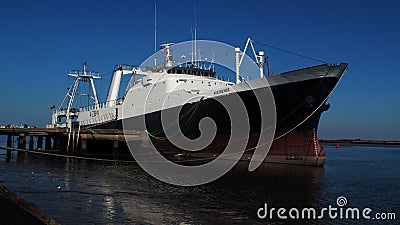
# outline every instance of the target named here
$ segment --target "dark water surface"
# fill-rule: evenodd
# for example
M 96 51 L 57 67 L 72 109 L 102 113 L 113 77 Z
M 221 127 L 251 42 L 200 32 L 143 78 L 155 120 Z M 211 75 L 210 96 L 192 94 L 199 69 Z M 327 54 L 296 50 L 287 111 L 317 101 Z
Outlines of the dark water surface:
M 196 187 L 177 187 L 160 182 L 148 175 L 134 163 L 118 163 L 56 158 L 41 156 L 31 156 L 22 161 L 18 161 L 15 155 L 11 162 L 6 162 L 5 155 L 0 155 L 0 183 L 24 198 L 36 204 L 51 215 L 54 219 L 62 224 L 226 224 L 367 224 L 400 224 L 400 148 L 346 146 L 338 149 L 326 145 L 327 161 L 323 168 L 281 165 L 268 165 L 256 173 L 249 173 L 240 168 L 212 183 Z M 339 196 L 346 196 L 348 207 L 371 208 L 375 212 L 395 212 L 398 220 L 360 220 L 330 219 L 327 215 L 321 220 L 290 220 L 274 219 L 259 219 L 256 211 L 266 203 L 271 207 L 280 207 L 291 208 L 314 207 L 319 210 L 330 205 L 337 207 L 336 200 Z M 57 191 L 59 185 L 62 191 Z

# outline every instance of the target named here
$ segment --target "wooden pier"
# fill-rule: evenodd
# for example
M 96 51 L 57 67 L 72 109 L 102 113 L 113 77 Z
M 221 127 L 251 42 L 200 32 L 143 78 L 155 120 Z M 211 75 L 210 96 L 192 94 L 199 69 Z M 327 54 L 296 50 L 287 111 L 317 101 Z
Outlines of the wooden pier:
M 0 136 L 7 136 L 7 159 L 10 159 L 12 155 L 10 148 L 13 149 L 30 150 L 52 152 L 59 154 L 76 155 L 95 155 L 112 156 L 114 159 L 120 157 L 131 158 L 128 148 L 126 144 L 126 140 L 133 141 L 146 145 L 149 140 L 147 133 L 144 131 L 125 131 L 118 129 L 76 129 L 70 130 L 66 128 L 0 128 Z M 25 152 L 18 152 L 18 158 L 25 158 Z

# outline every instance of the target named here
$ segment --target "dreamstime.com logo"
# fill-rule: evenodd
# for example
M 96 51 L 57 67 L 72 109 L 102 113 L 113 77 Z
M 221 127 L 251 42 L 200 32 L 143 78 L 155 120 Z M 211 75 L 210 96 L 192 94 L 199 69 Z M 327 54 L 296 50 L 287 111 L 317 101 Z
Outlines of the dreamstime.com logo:
M 267 203 L 262 207 L 257 210 L 257 214 L 258 218 L 263 219 L 276 219 L 276 218 L 284 220 L 289 219 L 321 219 L 325 218 L 334 219 L 350 219 L 357 220 L 361 219 L 372 220 L 396 220 L 396 214 L 393 212 L 375 212 L 370 208 L 346 207 L 347 203 L 346 197 L 340 195 L 336 201 L 337 207 L 330 205 L 319 210 L 312 207 L 299 209 L 297 208 L 292 208 L 288 209 L 284 208 L 275 208 L 273 207 L 269 208 Z
M 135 160 L 147 173 L 164 182 L 182 186 L 191 186 L 204 184 L 216 180 L 232 169 L 241 158 L 246 150 L 250 129 L 249 116 L 242 98 L 239 93 L 245 91 L 253 93 L 261 113 L 261 128 L 258 142 L 250 161 L 248 171 L 253 171 L 263 162 L 269 151 L 275 133 L 276 119 L 275 101 L 267 79 L 260 77 L 260 71 L 256 63 L 247 54 L 241 53 L 241 61 L 240 68 L 241 79 L 252 77 L 252 80 L 234 85 L 223 84 L 220 79 L 204 76 L 193 77 L 186 75 L 173 75 L 159 69 L 142 75 L 140 88 L 133 87 L 127 91 L 122 107 L 123 123 L 125 138 L 130 130 L 158 130 L 150 135 L 159 143 L 164 144 L 168 141 L 168 146 L 172 145 L 177 148 L 190 152 L 199 152 L 211 144 L 218 133 L 217 123 L 209 117 L 203 117 L 197 125 L 201 135 L 195 139 L 188 138 L 182 133 L 179 121 L 183 120 L 193 128 L 190 119 L 195 113 L 199 105 L 211 99 L 224 107 L 229 116 L 231 128 L 228 142 L 224 150 L 209 162 L 200 165 L 190 166 L 175 163 L 165 158 L 151 142 L 151 150 L 143 150 L 133 141 L 126 139 L 129 149 Z M 208 62 L 208 66 L 214 66 L 222 68 L 223 72 L 216 71 L 218 77 L 229 71 L 235 74 L 236 68 L 235 47 L 220 42 L 205 40 L 198 40 L 195 46 L 201 50 L 201 58 L 190 63 L 189 68 L 196 64 L 198 68 L 204 68 L 201 63 Z M 193 53 L 193 43 L 189 41 L 168 46 L 175 60 L 165 61 L 166 66 L 170 62 L 174 62 L 171 68 L 189 65 L 185 57 Z M 160 50 L 142 63 L 141 68 L 154 68 L 154 62 L 164 62 L 164 52 Z M 189 114 L 188 118 L 181 118 L 181 114 L 185 104 L 192 108 L 182 114 Z M 162 137 L 156 137 L 160 133 L 166 134 Z M 163 128 L 158 128 L 160 123 Z M 215 109 L 206 108 L 211 111 Z

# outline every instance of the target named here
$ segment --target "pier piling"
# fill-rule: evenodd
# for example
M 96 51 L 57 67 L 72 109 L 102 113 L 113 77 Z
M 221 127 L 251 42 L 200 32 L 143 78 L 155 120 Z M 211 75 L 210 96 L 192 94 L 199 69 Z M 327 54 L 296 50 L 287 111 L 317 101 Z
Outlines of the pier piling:
M 83 138 L 81 138 L 80 141 L 80 150 L 85 153 L 87 152 L 87 140 Z
M 115 159 L 118 155 L 119 144 L 117 140 L 115 140 L 114 142 L 113 140 L 113 145 L 112 150 L 113 158 Z
M 37 149 L 39 150 L 43 149 L 43 136 L 38 136 L 37 139 Z
M 45 150 L 52 150 L 52 142 L 51 138 L 52 140 L 51 136 L 46 136 L 45 139 Z
M 20 133 L 22 134 L 19 134 L 18 141 L 18 149 L 26 149 L 26 135 L 24 133 Z M 18 159 L 24 159 L 25 157 L 25 152 L 18 151 Z
M 34 136 L 30 136 L 29 143 L 29 150 L 33 150 L 34 148 Z
M 12 142 L 13 136 L 11 135 L 7 135 L 7 147 L 12 148 L 13 146 L 13 140 Z M 7 152 L 7 160 L 8 162 L 11 158 L 11 150 L 8 149 Z

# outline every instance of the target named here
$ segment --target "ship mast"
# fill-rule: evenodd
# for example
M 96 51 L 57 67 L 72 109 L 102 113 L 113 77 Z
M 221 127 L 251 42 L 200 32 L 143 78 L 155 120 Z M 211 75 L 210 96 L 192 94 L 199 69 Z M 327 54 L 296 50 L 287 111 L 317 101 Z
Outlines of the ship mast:
M 67 104 L 65 116 L 66 116 L 66 127 L 71 128 L 71 121 L 72 117 L 75 117 L 75 113 L 77 113 L 72 110 L 72 107 L 76 94 L 80 81 L 88 81 L 90 82 L 93 95 L 94 104 L 95 108 L 99 108 L 99 103 L 93 79 L 96 79 L 101 78 L 98 72 L 87 71 L 86 68 L 87 66 L 86 61 L 83 65 L 83 70 L 71 70 L 68 74 L 68 76 L 74 77 L 74 81 L 71 89 L 70 87 L 66 96 L 67 97 L 69 97 L 68 106 Z
M 156 21 L 157 9 L 156 4 L 155 2 L 154 9 L 154 66 L 157 66 L 157 57 L 156 59 L 157 45 L 156 39 L 157 31 L 157 25 Z
M 196 67 L 198 67 L 197 58 L 197 33 L 196 14 L 196 9 L 195 5 L 193 5 L 194 11 L 194 27 L 192 33 L 192 43 L 191 60 L 191 64 Z

